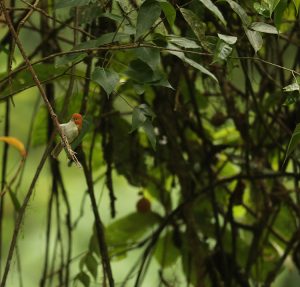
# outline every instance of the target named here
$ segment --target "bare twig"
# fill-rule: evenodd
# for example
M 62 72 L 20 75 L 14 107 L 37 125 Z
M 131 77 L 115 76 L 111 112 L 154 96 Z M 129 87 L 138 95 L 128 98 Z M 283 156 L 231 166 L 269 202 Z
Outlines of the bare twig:
M 67 138 L 60 127 L 59 120 L 58 122 L 57 116 L 54 111 L 38 78 L 36 73 L 31 64 L 26 54 L 22 44 L 19 39 L 17 34 L 13 26 L 10 18 L 5 6 L 4 0 L 1 0 L 0 5 L 1 10 L 4 14 L 6 20 L 12 35 L 13 36 L 20 51 L 26 63 L 27 67 L 32 75 L 33 79 L 37 86 L 46 105 L 53 122 L 62 139 L 64 145 L 68 155 L 79 167 L 81 166 L 76 156 L 69 143 Z

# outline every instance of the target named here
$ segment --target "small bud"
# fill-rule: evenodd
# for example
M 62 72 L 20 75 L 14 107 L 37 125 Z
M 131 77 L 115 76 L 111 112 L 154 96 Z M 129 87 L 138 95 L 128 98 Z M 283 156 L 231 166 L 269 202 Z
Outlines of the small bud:
M 151 211 L 151 204 L 149 200 L 147 198 L 143 197 L 137 201 L 136 208 L 139 213 L 146 213 L 150 211 Z

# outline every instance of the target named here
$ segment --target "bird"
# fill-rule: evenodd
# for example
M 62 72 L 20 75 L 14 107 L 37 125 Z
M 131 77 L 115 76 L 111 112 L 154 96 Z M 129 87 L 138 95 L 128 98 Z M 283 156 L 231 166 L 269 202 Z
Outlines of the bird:
M 77 113 L 74 113 L 71 118 L 69 122 L 61 124 L 60 125 L 60 129 L 61 127 L 63 133 L 67 138 L 69 143 L 71 143 L 77 138 L 80 133 L 82 126 L 83 119 L 81 114 Z M 64 146 L 62 139 L 54 148 L 51 153 L 52 157 L 56 159 L 62 150 Z

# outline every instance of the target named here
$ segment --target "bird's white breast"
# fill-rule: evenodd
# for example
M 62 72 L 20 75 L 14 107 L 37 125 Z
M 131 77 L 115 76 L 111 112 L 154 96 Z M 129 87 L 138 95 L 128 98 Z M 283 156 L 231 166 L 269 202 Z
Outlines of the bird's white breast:
M 72 120 L 67 123 L 59 125 L 61 127 L 63 132 L 68 139 L 69 143 L 73 142 L 78 135 L 78 129 L 75 123 Z

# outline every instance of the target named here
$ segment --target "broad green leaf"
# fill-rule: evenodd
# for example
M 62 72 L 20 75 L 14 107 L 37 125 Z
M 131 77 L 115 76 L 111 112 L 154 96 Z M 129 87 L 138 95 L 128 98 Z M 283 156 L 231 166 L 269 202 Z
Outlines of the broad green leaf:
M 271 11 L 271 15 L 273 12 L 274 11 L 281 0 L 270 0 L 270 4 L 271 4 L 270 6 L 271 10 L 270 8 Z
M 184 48 L 191 49 L 199 49 L 200 47 L 195 41 L 182 37 L 177 36 L 173 35 L 169 35 L 167 38 L 168 42 Z
M 202 73 L 207 75 L 217 82 L 218 82 L 218 81 L 214 74 L 213 74 L 208 70 L 198 63 L 191 59 L 185 57 L 183 60 L 184 62 L 188 63 L 188 64 L 202 72 Z
M 159 49 L 149 48 L 141 47 L 134 50 L 136 56 L 141 60 L 146 63 L 154 70 L 160 67 L 161 61 L 160 53 Z
M 286 98 L 283 104 L 284 105 L 288 105 L 293 104 L 299 101 L 300 97 L 300 95 L 299 91 L 293 91 L 295 92 L 291 92 L 287 93 Z
M 95 4 L 91 4 L 82 8 L 77 10 L 78 20 L 79 24 L 86 24 L 90 23 L 99 17 L 100 17 L 103 15 L 101 7 L 96 3 Z M 72 16 L 75 17 L 75 11 L 74 11 Z
M 210 77 L 217 82 L 218 82 L 218 80 L 215 75 L 201 65 L 196 62 L 193 60 L 188 58 L 184 58 L 184 62 L 185 62 L 193 67 L 197 69 L 204 74 L 208 75 Z
M 300 0 L 293 0 L 294 5 L 296 10 L 297 15 L 299 11 L 300 1 Z
M 261 35 L 260 32 L 249 30 L 248 28 L 244 27 L 247 37 L 255 52 L 256 53 L 261 49 L 263 44 L 263 40 Z
M 285 158 L 283 164 L 284 164 L 287 159 L 290 155 L 295 149 L 298 144 L 299 144 L 300 140 L 300 122 L 298 125 L 297 123 L 295 130 L 294 130 L 291 138 L 288 145 L 286 152 Z
M 8 187 L 8 192 L 10 196 L 14 207 L 16 212 L 18 212 L 20 210 L 21 206 L 21 205 L 15 193 L 9 188 Z
M 9 55 L 10 52 L 8 48 L 2 45 L 1 44 L 0 42 L 0 52 L 3 52 L 7 55 Z
M 102 13 L 102 14 L 98 16 L 102 17 L 107 18 L 120 23 L 123 21 L 124 21 L 124 17 L 123 17 L 119 15 L 107 12 L 104 12 L 106 13 Z
M 152 120 L 155 116 L 155 114 L 154 113 L 149 106 L 145 104 L 140 104 L 138 108 L 148 117 L 150 117 Z
M 91 0 L 60 0 L 56 2 L 57 4 L 55 5 L 55 9 L 58 9 L 68 7 L 72 7 L 88 5 L 90 1 Z
M 276 7 L 274 11 L 274 23 L 278 30 L 280 30 L 281 22 L 282 24 L 282 19 L 284 12 L 288 6 L 288 0 L 281 0 Z
M 285 92 L 300 91 L 300 87 L 298 83 L 294 83 L 292 84 L 291 84 L 287 86 L 284 87 L 283 90 Z
M 92 236 L 90 238 L 88 249 L 90 254 L 93 254 L 96 255 L 99 259 L 101 255 L 100 256 L 99 244 L 97 236 L 95 229 L 95 227 L 94 226 Z M 84 259 L 83 262 L 82 264 L 84 264 Z
M 280 234 L 286 238 L 290 238 L 294 235 L 293 234 L 297 229 L 298 228 L 295 221 L 290 219 L 294 218 L 294 212 L 292 207 L 287 204 L 285 204 L 282 202 L 283 203 L 278 211 L 278 215 L 277 215 L 275 220 L 274 225 Z M 283 192 L 288 190 L 283 189 Z M 279 195 L 279 201 L 280 199 L 280 193 Z
M 106 92 L 108 97 L 110 97 L 109 96 L 115 88 L 119 82 L 120 79 L 118 73 L 111 69 L 102 68 L 100 67 L 96 67 L 92 75 L 92 80 L 98 83 L 105 91 Z
M 225 42 L 230 45 L 234 45 L 236 43 L 237 39 L 237 37 L 228 35 L 220 34 L 218 32 L 217 36 L 218 34 L 219 39 L 223 40 Z
M 130 34 L 124 33 L 117 33 L 111 32 L 113 33 L 108 33 L 104 34 L 98 38 L 84 42 L 81 43 L 73 47 L 72 50 L 78 50 L 83 49 L 94 48 L 99 47 L 104 45 L 109 44 L 113 42 L 117 42 L 126 41 L 130 39 Z
M 154 128 L 152 122 L 150 118 L 147 118 L 145 122 L 142 126 L 142 127 L 148 138 L 150 142 L 153 149 L 154 150 L 156 150 L 156 136 L 154 130 Z
M 136 173 L 137 170 L 146 170 L 146 166 L 144 161 L 145 153 L 141 146 L 138 135 L 134 134 L 128 136 L 128 132 L 130 131 L 131 127 L 130 123 L 126 120 L 120 117 L 116 117 L 112 122 L 111 131 L 113 138 L 113 161 L 115 164 L 115 168 L 119 175 L 123 175 L 131 185 L 141 187 L 140 177 Z M 137 160 L 138 161 L 132 161 L 133 153 Z
M 152 41 L 158 46 L 164 47 L 168 45 L 167 44 L 166 35 L 163 35 L 159 33 L 153 33 L 152 36 Z
M 297 82 L 292 84 L 291 84 L 283 88 L 283 91 L 288 93 L 287 94 L 284 104 L 284 105 L 288 105 L 293 104 L 299 101 L 300 95 L 300 87 L 298 83 Z
M 140 8 L 138 12 L 137 23 L 135 39 L 138 40 L 142 35 L 150 30 L 152 26 L 159 17 L 161 13 L 161 7 L 159 3 L 153 0 L 146 0 L 140 7 Z
M 200 64 L 191 59 L 186 57 L 183 52 L 175 51 L 171 51 L 170 49 L 169 53 L 174 55 L 181 59 L 183 62 L 187 63 L 193 67 L 197 69 L 201 72 L 207 75 L 217 82 L 218 82 L 217 78 L 208 70 L 205 68 Z M 167 46 L 171 49 L 175 47 L 171 45 Z
M 228 2 L 230 6 L 235 13 L 237 13 L 241 20 L 243 24 L 243 25 L 248 26 L 250 23 L 250 19 L 246 12 L 245 11 L 239 4 L 232 0 L 226 0 L 227 4 Z
M 157 75 L 159 78 L 159 80 L 153 81 L 151 84 L 151 85 L 156 86 L 161 86 L 169 88 L 174 90 L 174 89 L 170 83 L 169 82 L 165 75 L 163 73 L 159 73 L 158 71 Z
M 97 261 L 93 255 L 92 253 L 87 253 L 85 257 L 85 264 L 87 268 L 94 278 L 95 280 L 97 277 L 97 273 L 98 267 L 99 265 Z
M 222 14 L 216 5 L 210 0 L 197 0 L 199 1 L 208 9 L 219 19 L 220 19 L 222 23 L 226 26 L 227 25 L 226 21 L 223 16 Z
M 266 18 L 270 18 L 272 13 L 271 6 L 271 4 L 269 3 L 267 3 L 263 1 L 262 3 L 255 2 L 253 5 L 253 6 L 257 13 L 265 17 Z
M 131 61 L 127 70 L 126 73 L 131 79 L 137 82 L 142 83 L 148 83 L 152 81 L 153 79 L 153 75 L 154 75 L 153 71 L 149 65 L 143 61 L 139 59 L 138 59 Z
M 171 27 L 172 25 L 173 27 L 176 17 L 176 11 L 172 4 L 170 3 L 166 0 L 158 0 L 159 3 L 165 16 L 167 20 Z
M 81 273 L 80 271 L 80 273 L 76 275 L 75 280 L 77 280 L 81 282 L 85 287 L 89 287 L 90 285 L 90 277 L 86 273 L 82 271 Z
M 135 242 L 142 236 L 150 229 L 160 222 L 160 217 L 156 213 L 150 212 L 142 214 L 142 213 L 135 212 L 128 215 L 117 220 L 111 224 L 107 226 L 106 231 L 106 235 L 109 246 L 117 246 L 121 244 L 131 243 Z
M 214 60 L 221 59 L 221 60 L 225 60 L 229 57 L 232 52 L 233 49 L 232 48 L 230 45 L 221 40 L 219 40 L 214 54 Z
M 171 231 L 167 233 L 167 234 L 159 239 L 156 245 L 156 247 L 154 255 L 159 264 L 164 268 L 170 267 L 172 265 L 176 262 L 180 254 L 179 250 L 178 249 L 174 244 Z
M 140 127 L 146 122 L 147 118 L 147 117 L 143 111 L 138 107 L 135 107 L 132 114 L 132 125 L 130 133 L 131 133 Z
M 272 34 L 278 34 L 278 30 L 274 26 L 261 22 L 254 22 L 248 27 L 251 29 L 260 32 Z
M 200 42 L 203 47 L 207 50 L 206 40 L 205 38 L 206 24 L 200 20 L 200 19 L 195 13 L 190 10 L 182 8 L 180 8 L 180 12 L 181 12 L 184 18 L 189 25 L 196 36 Z
M 141 104 L 140 106 L 134 108 L 132 116 L 132 125 L 130 133 L 131 133 L 141 127 L 142 127 L 146 134 L 151 144 L 153 149 L 155 150 L 156 146 L 156 137 L 154 131 L 153 124 L 152 126 L 152 121 L 154 117 L 154 114 L 150 108 L 150 107 L 145 104 Z
M 55 67 L 59 67 L 67 65 L 70 63 L 78 62 L 85 58 L 88 54 L 84 52 L 80 52 L 78 53 L 74 53 L 62 56 L 55 59 Z

